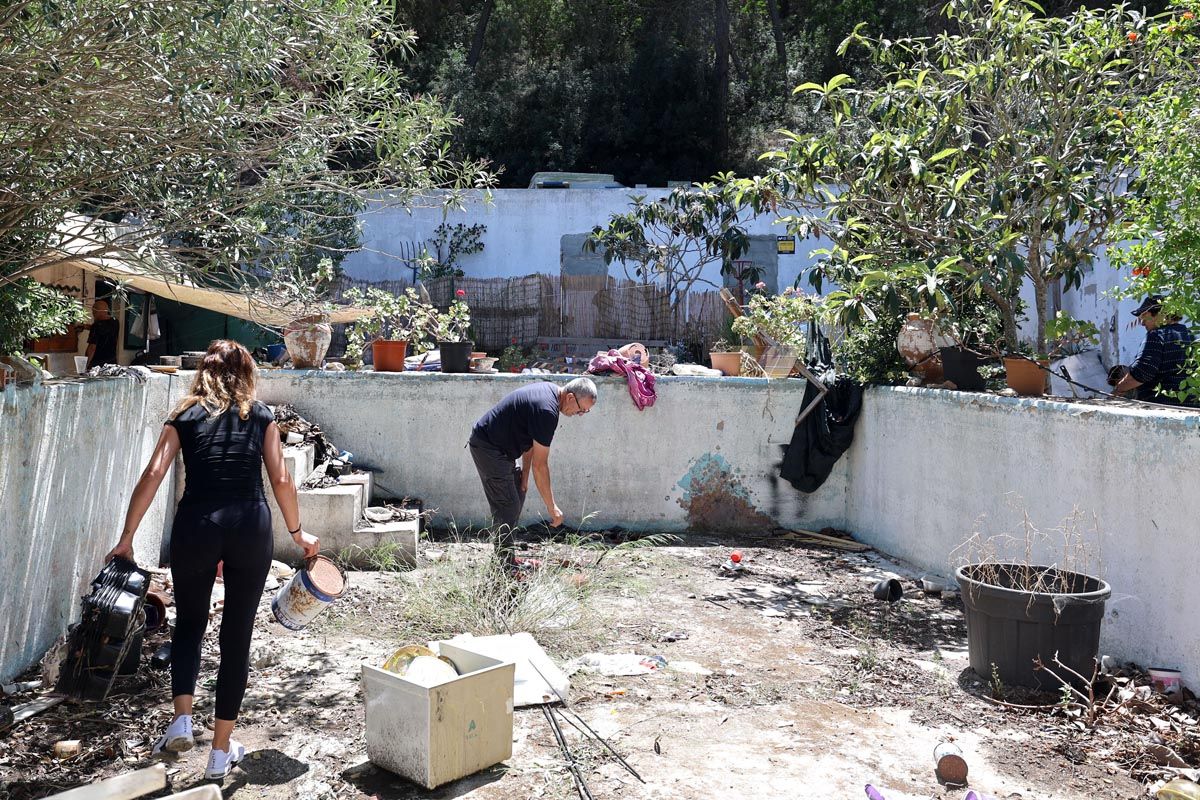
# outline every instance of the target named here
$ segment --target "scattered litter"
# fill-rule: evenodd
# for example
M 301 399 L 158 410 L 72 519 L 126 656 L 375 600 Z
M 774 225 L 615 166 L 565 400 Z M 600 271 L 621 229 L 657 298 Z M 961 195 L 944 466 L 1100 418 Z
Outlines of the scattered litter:
M 38 689 L 43 686 L 43 680 L 35 680 L 5 684 L 0 687 L 0 693 L 10 696 Z
M 665 642 L 673 642 L 687 640 L 689 637 L 687 633 L 682 631 L 674 631 L 663 634 L 660 638 L 660 641 Z
M 739 551 L 733 551 L 725 562 L 721 566 L 722 570 L 726 572 L 740 572 L 745 570 L 745 566 L 742 555 Z
M 1159 789 L 1155 796 L 1157 800 L 1200 800 L 1200 784 L 1184 778 L 1175 778 Z
M 1173 669 L 1150 667 L 1148 671 L 1153 689 L 1161 694 L 1169 696 L 1180 693 L 1182 689 L 1181 671 Z
M 57 759 L 62 760 L 78 755 L 82 750 L 81 742 L 78 740 L 62 740 L 55 743 L 53 747 L 54 754 Z
M 941 742 L 934 748 L 935 772 L 938 781 L 947 786 L 964 786 L 967 782 L 968 766 L 960 748 L 950 742 Z
M 169 667 L 171 662 L 171 658 L 172 646 L 170 641 L 167 641 L 156 650 L 151 659 L 151 666 L 156 669 L 165 669 Z
M 280 561 L 272 560 L 270 568 L 269 575 L 281 581 L 289 578 L 295 573 L 295 569 L 288 565 Z
M 570 661 L 566 666 L 566 674 L 571 675 L 579 671 L 597 672 L 610 677 L 643 675 L 658 671 L 668 666 L 666 659 L 659 655 L 647 656 L 631 653 L 606 654 L 602 653 L 589 653 Z
M 274 407 L 274 413 L 275 421 L 281 433 L 286 437 L 291 433 L 295 433 L 299 435 L 304 443 L 314 445 L 314 463 L 322 464 L 340 452 L 319 426 L 312 423 L 300 416 L 296 411 L 294 407 L 288 404 L 282 404 Z M 292 441 L 290 436 L 287 441 Z
M 713 674 L 712 671 L 706 668 L 697 662 L 684 660 L 673 660 L 667 664 L 667 669 L 670 671 L 705 676 Z
M 903 598 L 903 588 L 899 580 L 893 578 L 889 578 L 880 581 L 873 587 L 873 594 L 876 599 L 890 603 L 894 603 Z

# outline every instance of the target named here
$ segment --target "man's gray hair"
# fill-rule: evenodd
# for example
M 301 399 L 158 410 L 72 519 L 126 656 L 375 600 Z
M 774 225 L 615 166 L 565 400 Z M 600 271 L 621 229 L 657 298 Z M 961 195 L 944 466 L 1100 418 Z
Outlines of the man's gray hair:
M 568 382 L 564 387 L 564 391 L 572 394 L 578 399 L 587 398 L 595 402 L 597 398 L 598 391 L 594 381 L 589 378 L 583 377 L 578 377 Z

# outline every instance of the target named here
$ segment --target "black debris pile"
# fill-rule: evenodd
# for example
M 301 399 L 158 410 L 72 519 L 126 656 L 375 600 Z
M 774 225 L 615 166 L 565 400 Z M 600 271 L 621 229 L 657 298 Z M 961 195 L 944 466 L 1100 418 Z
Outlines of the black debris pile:
M 298 414 L 291 404 L 282 404 L 274 407 L 275 421 L 285 439 L 289 433 L 295 433 L 301 436 L 305 444 L 311 444 L 314 448 L 314 463 L 323 464 L 338 457 L 340 452 L 319 425 L 310 422 Z

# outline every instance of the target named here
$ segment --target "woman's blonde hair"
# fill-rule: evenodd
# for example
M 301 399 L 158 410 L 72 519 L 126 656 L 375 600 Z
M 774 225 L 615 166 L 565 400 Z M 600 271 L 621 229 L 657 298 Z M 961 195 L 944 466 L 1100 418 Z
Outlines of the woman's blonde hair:
M 200 404 L 214 417 L 224 413 L 236 405 L 241 419 L 247 419 L 255 399 L 256 367 L 250 352 L 242 345 L 232 340 L 217 340 L 211 343 L 194 378 L 189 394 L 182 399 L 172 413 L 172 419 L 194 405 Z

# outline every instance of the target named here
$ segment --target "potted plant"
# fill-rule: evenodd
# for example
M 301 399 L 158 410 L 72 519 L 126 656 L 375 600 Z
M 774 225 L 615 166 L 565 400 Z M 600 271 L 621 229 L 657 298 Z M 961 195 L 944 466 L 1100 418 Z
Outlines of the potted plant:
M 291 310 L 296 315 L 283 329 L 283 338 L 294 368 L 301 369 L 321 368 L 332 338 L 332 327 L 329 322 L 331 304 L 327 300 L 329 289 L 337 274 L 332 259 L 324 258 L 309 273 L 298 267 L 281 267 L 273 273 L 265 288 L 270 302 Z
M 371 344 L 374 369 L 378 372 L 402 372 L 405 368 L 405 361 L 410 341 L 415 334 L 428 328 L 433 309 L 421 301 L 416 291 L 410 287 L 400 295 L 374 288 L 363 291 L 356 289 L 347 294 L 347 298 L 352 304 L 373 309 L 373 314 L 356 322 L 348 334 L 347 359 L 361 361 L 366 345 Z
M 999 678 L 1004 684 L 1038 688 L 1042 682 L 1035 666 L 1039 659 L 1049 665 L 1053 658 L 1080 675 L 1090 675 L 1099 646 L 1100 632 L 1106 602 L 1111 593 L 1109 585 L 1101 579 L 1082 573 L 1050 566 L 1008 562 L 984 562 L 964 565 L 955 572 L 965 608 L 970 663 L 973 670 L 985 679 Z
M 1050 360 L 1078 351 L 1086 343 L 1096 343 L 1099 332 L 1093 323 L 1073 318 L 1059 310 L 1054 318 L 1046 323 L 1045 330 L 1048 347 L 1046 352 L 1038 352 L 1033 357 L 1019 352 L 1010 352 L 1003 357 L 1008 386 L 1022 396 L 1040 396 L 1044 394 L 1049 374 Z
M 509 346 L 504 349 L 496 362 L 495 367 L 499 372 L 519 373 L 526 365 L 526 360 L 522 348 L 518 346 L 515 337 Z
M 740 376 L 742 350 L 730 344 L 724 339 L 719 339 L 709 347 L 712 368 L 720 371 L 727 376 Z
M 972 535 L 953 555 L 959 565 L 956 576 L 965 609 L 970 667 L 985 680 L 999 679 L 1003 684 L 1058 690 L 1060 686 L 1044 686 L 1046 677 L 1037 665 L 1058 663 L 1080 676 L 1091 676 L 1099 647 L 1101 625 L 1111 588 L 1100 576 L 1101 556 L 1090 543 L 1094 533 L 1086 516 L 1076 511 L 1051 531 L 1038 530 L 1025 513 L 1021 513 L 1022 534 Z
M 759 291 L 752 295 L 743 315 L 733 319 L 732 331 L 744 339 L 752 339 L 756 334 L 765 337 L 770 345 L 754 353 L 769 377 L 785 377 L 789 375 L 799 356 L 805 352 L 807 326 L 819 310 L 818 302 L 799 291 L 790 288 L 778 295 L 764 293 L 765 284 L 759 283 L 754 288 Z
M 470 356 L 475 343 L 467 339 L 467 333 L 470 323 L 470 310 L 465 298 L 466 292 L 459 288 L 455 293 L 455 298 L 445 313 L 434 313 L 432 318 L 432 331 L 440 352 L 441 360 L 441 372 L 446 373 L 464 373 L 469 371 Z

